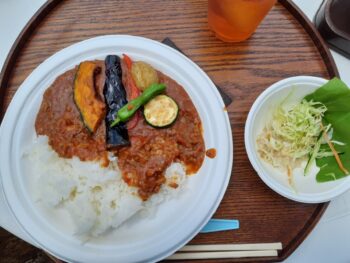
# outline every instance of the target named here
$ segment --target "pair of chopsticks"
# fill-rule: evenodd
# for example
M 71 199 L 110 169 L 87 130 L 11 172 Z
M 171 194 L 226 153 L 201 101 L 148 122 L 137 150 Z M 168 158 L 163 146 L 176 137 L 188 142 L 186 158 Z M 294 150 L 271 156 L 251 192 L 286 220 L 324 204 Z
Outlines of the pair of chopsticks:
M 200 245 L 187 245 L 182 248 L 174 254 L 166 259 L 169 260 L 178 260 L 201 259 L 223 259 L 253 257 L 271 257 L 279 255 L 277 251 L 282 249 L 282 243 L 258 243 L 256 244 L 234 244 Z

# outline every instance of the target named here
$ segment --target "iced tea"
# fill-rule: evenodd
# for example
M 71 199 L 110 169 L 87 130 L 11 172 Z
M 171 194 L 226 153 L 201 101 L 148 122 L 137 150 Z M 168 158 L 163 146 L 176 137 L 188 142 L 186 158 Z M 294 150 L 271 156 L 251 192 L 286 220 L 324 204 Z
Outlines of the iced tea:
M 276 2 L 276 0 L 208 0 L 208 22 L 210 27 L 215 33 L 218 38 L 227 42 L 237 42 L 245 40 L 250 37 L 263 19 Z

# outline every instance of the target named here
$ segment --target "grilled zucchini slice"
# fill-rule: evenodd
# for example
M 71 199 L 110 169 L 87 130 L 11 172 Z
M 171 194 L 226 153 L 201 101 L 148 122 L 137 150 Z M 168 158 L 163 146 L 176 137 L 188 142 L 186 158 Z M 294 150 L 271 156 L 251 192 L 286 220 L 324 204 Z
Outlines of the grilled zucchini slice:
M 177 103 L 173 99 L 166 95 L 161 94 L 155 97 L 148 102 L 144 107 L 144 116 L 147 123 L 152 126 L 158 128 L 163 128 L 168 126 L 174 123 L 177 117 L 179 109 Z

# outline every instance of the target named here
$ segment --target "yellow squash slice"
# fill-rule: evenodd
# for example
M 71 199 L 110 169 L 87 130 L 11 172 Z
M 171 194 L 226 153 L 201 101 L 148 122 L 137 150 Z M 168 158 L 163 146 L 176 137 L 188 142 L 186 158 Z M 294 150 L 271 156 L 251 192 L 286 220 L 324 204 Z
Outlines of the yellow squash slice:
M 83 61 L 79 66 L 77 72 L 75 76 L 74 85 L 74 100 L 77 107 L 81 115 L 82 120 L 86 128 L 92 133 L 96 132 L 96 131 L 104 117 L 106 108 L 105 104 L 99 97 L 94 85 L 94 81 L 95 75 L 100 72 L 101 68 L 93 62 L 89 61 Z

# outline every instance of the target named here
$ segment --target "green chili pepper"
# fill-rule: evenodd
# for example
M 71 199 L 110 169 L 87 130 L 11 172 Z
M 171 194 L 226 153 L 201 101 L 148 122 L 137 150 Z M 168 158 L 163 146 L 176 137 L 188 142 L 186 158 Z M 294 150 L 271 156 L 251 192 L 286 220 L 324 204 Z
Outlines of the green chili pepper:
M 130 119 L 141 106 L 145 104 L 151 99 L 157 95 L 163 92 L 166 88 L 165 84 L 152 84 L 138 97 L 130 101 L 125 105 L 121 108 L 118 110 L 116 118 L 110 126 L 111 127 L 115 126 L 116 125 L 120 122 L 125 122 Z

